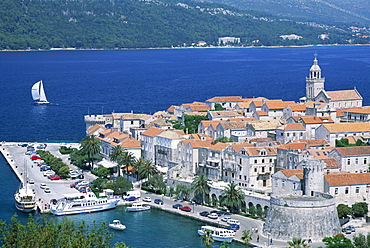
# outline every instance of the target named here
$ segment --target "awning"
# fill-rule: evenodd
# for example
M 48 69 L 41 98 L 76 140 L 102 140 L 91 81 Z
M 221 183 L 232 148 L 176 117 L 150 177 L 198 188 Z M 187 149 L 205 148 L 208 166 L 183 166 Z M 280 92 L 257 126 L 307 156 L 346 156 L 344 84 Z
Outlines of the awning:
M 117 166 L 117 164 L 104 158 L 103 159 L 103 160 L 99 162 L 98 161 L 98 165 L 101 165 L 106 168 L 113 168 Z

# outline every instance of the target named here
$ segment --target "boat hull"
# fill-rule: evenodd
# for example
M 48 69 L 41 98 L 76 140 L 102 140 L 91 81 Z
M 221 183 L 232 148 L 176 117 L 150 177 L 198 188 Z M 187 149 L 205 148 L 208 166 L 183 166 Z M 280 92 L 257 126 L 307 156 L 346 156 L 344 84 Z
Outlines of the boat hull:
M 58 216 L 65 215 L 70 215 L 88 213 L 103 211 L 112 209 L 116 208 L 117 205 L 119 201 L 117 198 L 117 200 L 113 200 L 103 204 L 90 205 L 78 207 L 74 207 L 70 205 L 67 205 L 63 208 L 58 208 L 58 204 L 56 207 L 52 207 L 50 210 L 51 213 Z
M 213 228 L 211 229 L 210 229 L 213 240 L 221 242 L 225 242 L 226 241 L 230 243 L 231 243 L 235 236 L 235 234 L 233 231 L 225 229 L 219 228 Z M 205 228 L 204 230 L 203 228 L 198 230 L 198 233 L 201 237 L 205 232 Z
M 28 212 L 26 213 L 31 212 L 32 212 L 36 210 L 37 208 L 36 204 L 32 207 L 27 207 L 23 206 L 18 203 L 15 204 L 16 209 L 23 212 Z
M 126 226 L 121 224 L 122 225 L 110 224 L 108 226 L 113 229 L 118 230 L 125 230 L 126 228 Z
M 131 212 L 135 212 L 144 211 L 150 210 L 150 207 L 139 207 L 141 208 L 133 207 L 127 207 L 127 211 Z

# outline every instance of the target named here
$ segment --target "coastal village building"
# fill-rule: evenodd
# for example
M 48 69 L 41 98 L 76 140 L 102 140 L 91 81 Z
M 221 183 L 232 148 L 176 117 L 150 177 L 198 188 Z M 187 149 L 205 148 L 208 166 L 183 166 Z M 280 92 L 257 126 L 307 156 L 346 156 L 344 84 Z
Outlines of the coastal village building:
M 217 125 L 216 130 L 216 134 L 215 139 L 223 137 L 232 138 L 233 138 L 235 142 L 240 142 L 244 141 L 247 135 L 246 122 L 244 121 L 222 121 Z
M 122 132 L 130 133 L 130 128 L 137 127 L 142 127 L 146 124 L 148 124 L 155 120 L 155 117 L 151 115 L 143 114 L 124 113 L 120 115 L 120 117 L 119 122 L 120 120 L 119 130 Z
M 211 110 L 214 110 L 216 104 L 220 104 L 224 109 L 233 109 L 238 103 L 242 103 L 243 101 L 242 97 L 240 96 L 226 96 L 224 97 L 214 97 L 210 99 L 206 100 L 207 105 L 209 106 Z
M 274 120 L 270 121 L 252 121 L 248 122 L 246 126 L 247 130 L 247 134 L 246 141 L 256 138 L 273 138 L 275 141 L 276 134 L 276 130 L 280 125 L 285 124 L 281 121 L 277 120 Z
M 322 124 L 332 124 L 335 122 L 329 117 L 325 117 L 305 116 L 301 116 L 297 119 L 297 123 L 298 123 L 302 124 L 305 128 L 306 132 L 306 138 L 309 139 L 315 139 L 315 132 L 318 127 Z
M 207 120 L 202 120 L 198 126 L 198 133 L 202 133 L 205 134 L 210 137 L 214 139 L 215 135 L 216 137 L 216 133 L 217 125 L 221 122 L 220 120 L 212 121 Z
M 296 103 L 292 101 L 272 100 L 265 100 L 267 101 L 263 101 L 263 104 L 261 110 L 262 111 L 268 114 L 269 120 L 277 120 L 282 119 L 283 115 L 283 111 L 287 106 L 292 105 L 296 105 Z
M 296 140 L 301 140 L 306 139 L 306 129 L 299 123 L 288 123 L 277 128 L 276 131 L 276 141 L 280 142 L 281 144 L 285 144 L 291 141 Z
M 336 159 L 341 166 L 341 170 L 344 172 L 353 173 L 358 173 L 369 172 L 370 156 L 370 146 L 356 146 L 354 147 L 336 147 L 330 152 L 329 157 Z
M 343 116 L 341 119 L 342 122 L 370 122 L 370 106 L 363 106 L 365 107 L 357 108 L 351 108 L 343 110 Z
M 370 123 L 368 122 L 356 122 L 354 123 L 344 123 L 324 124 L 320 125 L 316 130 L 315 134 L 315 138 L 318 139 L 325 139 L 331 146 L 335 146 L 335 140 L 340 140 L 340 139 L 352 136 L 357 136 L 359 137 L 365 135 L 370 135 Z
M 227 120 L 231 118 L 244 118 L 243 112 L 241 111 L 209 111 L 208 114 L 208 119 L 213 121 L 220 120 Z
M 152 127 L 145 131 L 141 134 L 142 146 L 142 154 L 143 158 L 148 160 L 154 163 L 156 155 L 155 154 L 156 137 L 161 133 L 165 131 L 164 130 L 159 128 Z

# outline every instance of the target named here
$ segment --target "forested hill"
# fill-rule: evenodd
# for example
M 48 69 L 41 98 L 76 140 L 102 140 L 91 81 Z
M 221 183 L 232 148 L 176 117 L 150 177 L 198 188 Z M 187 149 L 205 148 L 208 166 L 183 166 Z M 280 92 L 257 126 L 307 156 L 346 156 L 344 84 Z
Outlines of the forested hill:
M 203 2 L 194 2 L 186 0 L 170 0 L 62 0 L 0 0 L 0 49 L 29 49 L 74 48 L 84 49 L 95 48 L 132 48 L 188 46 L 199 41 L 204 41 L 208 44 L 217 45 L 218 38 L 228 36 L 240 38 L 243 45 L 298 45 L 324 43 L 332 43 L 346 44 L 352 38 L 350 32 L 325 26 L 311 25 L 276 18 L 257 13 L 242 11 L 228 6 Z M 284 41 L 278 36 L 295 34 L 303 37 L 298 40 L 288 40 Z M 330 38 L 325 40 L 319 39 L 318 34 L 329 33 Z

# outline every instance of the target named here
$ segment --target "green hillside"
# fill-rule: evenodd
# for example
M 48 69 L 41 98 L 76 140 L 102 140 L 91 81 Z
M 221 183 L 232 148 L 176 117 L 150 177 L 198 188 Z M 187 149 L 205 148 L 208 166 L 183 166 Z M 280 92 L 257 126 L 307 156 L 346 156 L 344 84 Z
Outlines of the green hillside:
M 242 11 L 228 6 L 210 3 L 186 1 L 177 2 L 169 0 L 160 1 L 148 0 L 8 0 L 1 0 L 0 5 L 0 49 L 39 49 L 62 48 L 95 49 L 134 48 L 188 46 L 199 41 L 206 41 L 208 45 L 217 45 L 219 37 L 229 36 L 241 38 L 242 45 L 295 45 L 335 43 L 345 44 L 352 38 L 350 32 L 326 26 L 319 27 L 276 18 L 258 13 Z M 296 34 L 303 37 L 299 40 L 283 41 L 279 35 Z M 325 40 L 318 39 L 318 35 L 323 33 L 330 33 L 329 39 Z

